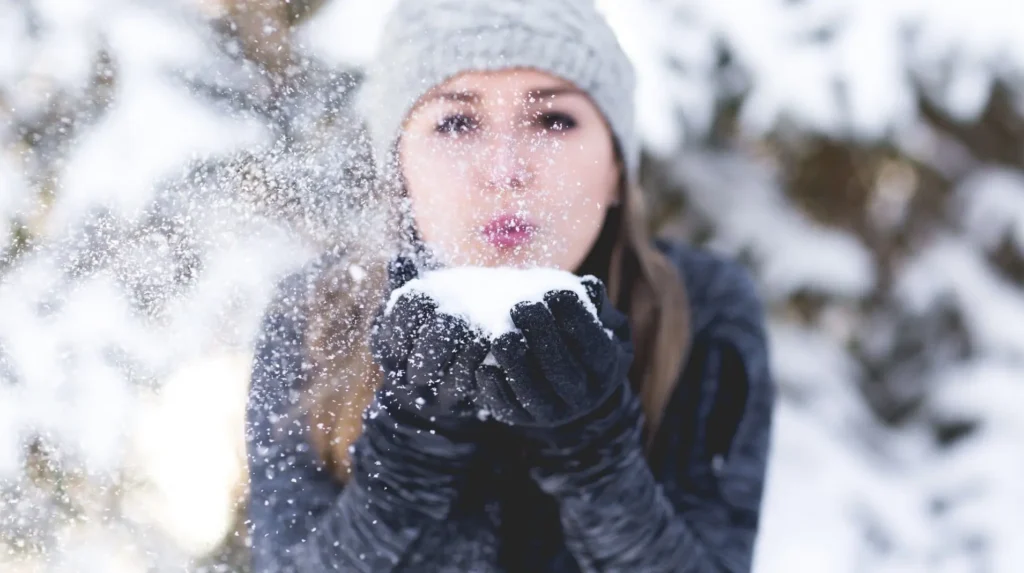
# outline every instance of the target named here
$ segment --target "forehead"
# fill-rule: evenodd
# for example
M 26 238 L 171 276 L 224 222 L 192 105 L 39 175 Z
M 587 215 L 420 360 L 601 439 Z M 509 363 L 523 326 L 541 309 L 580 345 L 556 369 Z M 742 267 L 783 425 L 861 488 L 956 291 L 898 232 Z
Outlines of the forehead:
M 535 69 L 510 69 L 498 71 L 471 71 L 460 74 L 435 87 L 425 95 L 426 99 L 443 94 L 471 94 L 482 100 L 495 97 L 509 97 L 522 98 L 535 92 L 573 92 L 577 91 L 572 83 L 562 78 Z

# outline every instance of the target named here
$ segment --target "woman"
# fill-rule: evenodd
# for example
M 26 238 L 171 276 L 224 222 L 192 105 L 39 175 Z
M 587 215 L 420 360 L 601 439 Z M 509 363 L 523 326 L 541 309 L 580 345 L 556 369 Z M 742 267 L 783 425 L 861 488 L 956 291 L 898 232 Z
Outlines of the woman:
M 633 69 L 590 0 L 400 0 L 386 27 L 382 49 L 360 96 L 376 155 L 381 196 L 398 236 L 381 245 L 371 242 L 326 257 L 284 283 L 265 320 L 254 366 L 248 416 L 251 493 L 249 515 L 255 571 L 749 571 L 758 526 L 773 399 L 760 306 L 748 277 L 735 263 L 647 237 L 637 186 L 638 146 L 633 128 Z M 390 292 L 427 268 L 460 265 L 554 267 L 597 278 L 585 280 L 598 322 L 573 292 L 548 292 L 544 304 L 519 304 L 509 313 L 518 329 L 490 342 L 424 297 L 402 296 L 388 314 L 380 309 Z

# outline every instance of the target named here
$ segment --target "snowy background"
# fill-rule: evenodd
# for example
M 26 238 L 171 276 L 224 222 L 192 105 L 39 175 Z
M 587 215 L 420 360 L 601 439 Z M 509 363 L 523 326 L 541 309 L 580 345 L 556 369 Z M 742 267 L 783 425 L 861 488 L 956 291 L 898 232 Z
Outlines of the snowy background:
M 771 350 L 780 389 L 770 479 L 757 558 L 758 573 L 865 572 L 1016 573 L 1024 564 L 1024 406 L 1024 84 L 1024 2 L 1009 0 L 599 0 L 642 75 L 638 112 L 646 149 L 644 175 L 661 231 L 739 258 L 754 271 L 771 313 Z M 390 1 L 347 0 L 0 0 L 0 570 L 10 572 L 242 571 L 245 558 L 242 420 L 251 344 L 274 281 L 323 247 L 355 233 L 366 202 L 364 154 L 348 104 Z

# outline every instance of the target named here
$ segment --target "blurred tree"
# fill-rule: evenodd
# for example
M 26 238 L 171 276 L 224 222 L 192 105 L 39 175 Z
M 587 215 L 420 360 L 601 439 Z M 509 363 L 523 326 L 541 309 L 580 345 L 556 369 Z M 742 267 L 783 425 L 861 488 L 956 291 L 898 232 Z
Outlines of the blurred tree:
M 887 8 L 871 3 L 699 3 L 682 0 L 649 4 L 668 21 L 663 27 L 710 36 L 711 53 L 655 37 L 643 49 L 663 59 L 660 74 L 687 78 L 659 83 L 681 91 L 697 83 L 716 95 L 710 119 L 684 122 L 682 144 L 648 158 L 646 177 L 664 231 L 744 258 L 759 278 L 772 315 L 773 351 L 781 392 L 780 418 L 810 416 L 818 420 L 816 431 L 840 436 L 836 451 L 802 452 L 806 462 L 775 468 L 770 496 L 760 563 L 765 572 L 793 568 L 789 544 L 830 546 L 833 556 L 807 556 L 806 568 L 849 572 L 886 570 L 1011 571 L 1024 556 L 1009 540 L 1024 530 L 1024 523 L 1005 503 L 1024 500 L 1024 490 L 1000 477 L 1020 470 L 1007 444 L 1024 441 L 1024 425 L 1006 419 L 1001 401 L 1024 396 L 1024 334 L 1009 325 L 1024 313 L 1024 226 L 1024 48 L 1000 20 L 1020 12 L 1004 4 L 927 6 L 910 2 Z M 815 500 L 794 498 L 784 483 L 805 481 L 824 465 L 841 465 L 853 459 L 865 477 L 845 477 L 848 498 L 813 520 Z M 701 115 L 705 109 L 680 93 L 666 104 L 683 115 Z M 776 441 L 779 459 L 798 447 L 799 439 L 782 430 Z M 826 522 L 854 523 L 844 541 Z M 857 524 L 841 508 L 854 506 L 868 518 Z M 778 93 L 771 73 L 793 81 Z M 902 499 L 895 498 L 885 481 L 901 483 Z M 801 44 L 799 30 L 816 31 Z

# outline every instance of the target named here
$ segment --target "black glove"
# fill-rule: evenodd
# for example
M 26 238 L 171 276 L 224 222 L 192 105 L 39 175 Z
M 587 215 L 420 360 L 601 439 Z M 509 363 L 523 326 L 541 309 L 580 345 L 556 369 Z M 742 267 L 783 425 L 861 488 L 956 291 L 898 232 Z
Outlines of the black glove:
M 597 307 L 599 319 L 592 315 L 573 291 L 550 291 L 544 297 L 545 303 L 521 303 L 512 309 L 511 318 L 520 331 L 503 334 L 492 344 L 492 352 L 498 366 L 483 364 L 476 372 L 481 402 L 498 421 L 534 434 L 539 430 L 567 427 L 591 414 L 614 410 L 609 403 L 621 401 L 624 392 L 628 392 L 628 374 L 633 354 L 626 317 L 612 306 L 601 281 L 588 276 L 584 281 L 592 303 Z
M 389 313 L 385 314 L 383 307 L 376 317 L 371 336 L 371 352 L 385 372 L 385 382 L 377 394 L 378 403 L 389 408 L 396 408 L 424 428 L 458 430 L 477 419 L 477 407 L 474 403 L 475 388 L 474 373 L 489 351 L 487 341 L 472 330 L 464 320 L 455 316 L 437 312 L 437 304 L 423 294 L 408 293 L 400 296 Z M 389 266 L 389 282 L 393 291 L 417 276 L 416 268 L 409 259 L 398 258 Z

